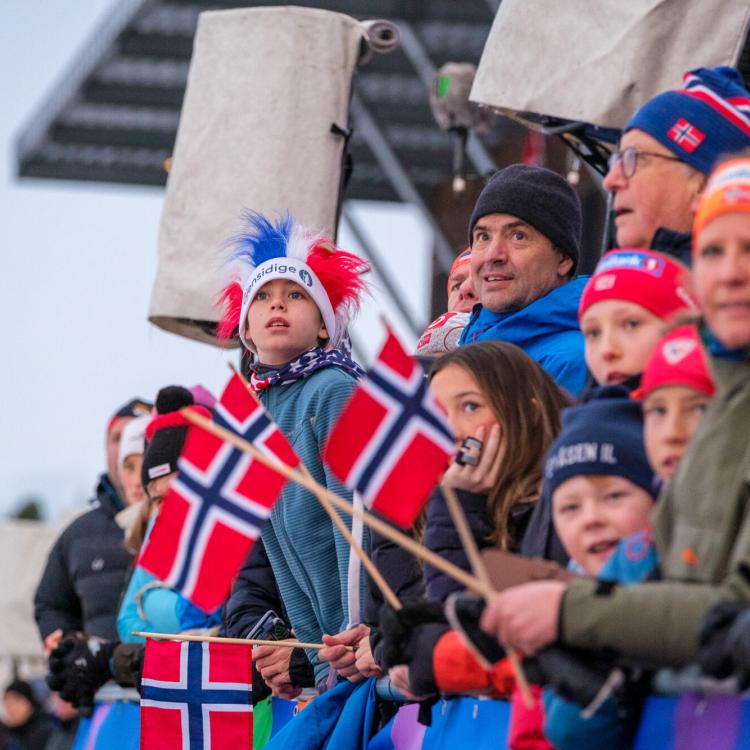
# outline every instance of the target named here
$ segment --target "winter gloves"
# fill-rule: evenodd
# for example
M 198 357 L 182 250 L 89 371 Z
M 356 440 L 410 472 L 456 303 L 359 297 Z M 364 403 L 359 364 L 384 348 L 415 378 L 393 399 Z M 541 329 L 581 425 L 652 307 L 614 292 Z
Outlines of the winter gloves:
M 108 642 L 80 633 L 75 633 L 64 638 L 59 645 L 50 655 L 47 682 L 51 689 L 59 692 L 61 698 L 71 703 L 78 708 L 82 715 L 90 715 L 93 708 L 95 692 L 111 678 L 110 659 L 118 642 Z

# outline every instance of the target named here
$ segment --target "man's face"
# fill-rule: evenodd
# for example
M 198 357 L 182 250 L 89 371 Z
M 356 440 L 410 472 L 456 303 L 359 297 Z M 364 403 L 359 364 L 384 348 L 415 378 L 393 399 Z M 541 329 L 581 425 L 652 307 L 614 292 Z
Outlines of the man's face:
M 573 261 L 555 249 L 549 239 L 524 221 L 507 214 L 490 214 L 480 218 L 473 228 L 471 270 L 476 292 L 482 305 L 493 312 L 508 312 L 522 309 L 564 282 L 573 265 Z
M 651 154 L 658 154 L 668 158 L 644 154 L 638 154 L 635 172 L 631 177 L 625 178 L 621 159 L 610 169 L 603 182 L 605 189 L 613 193 L 617 244 L 621 247 L 649 247 L 657 229 L 664 228 L 679 232 L 691 232 L 694 202 L 705 184 L 705 175 L 681 161 L 674 160 L 675 155 L 650 135 L 638 129 L 633 129 L 624 134 L 620 142 L 620 151 L 632 147 Z
M 470 263 L 467 262 L 460 265 L 451 275 L 448 282 L 449 293 L 447 310 L 450 312 L 471 312 L 472 308 L 477 301 L 477 297 L 474 288 L 473 279 L 471 273 Z
M 118 451 L 123 429 L 132 417 L 121 417 L 114 419 L 106 436 L 106 447 L 107 467 L 108 477 L 120 496 L 122 496 L 122 487 L 119 476 L 118 463 Z

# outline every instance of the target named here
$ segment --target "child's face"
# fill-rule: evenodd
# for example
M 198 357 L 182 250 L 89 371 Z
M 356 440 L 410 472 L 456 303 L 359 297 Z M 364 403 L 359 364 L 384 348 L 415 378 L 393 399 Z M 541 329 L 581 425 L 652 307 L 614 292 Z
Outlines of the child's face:
M 589 370 L 599 385 L 619 383 L 643 372 L 650 353 L 662 336 L 664 329 L 664 321 L 640 305 L 624 300 L 611 299 L 598 302 L 587 308 L 579 323 L 585 340 L 585 357 Z
M 430 389 L 438 402 L 446 412 L 449 423 L 455 434 L 458 447 L 466 437 L 476 437 L 479 427 L 485 427 L 485 435 L 489 435 L 491 427 L 498 422 L 488 401 L 483 394 L 477 382 L 467 370 L 457 364 L 450 364 L 436 373 L 431 380 Z
M 259 290 L 250 306 L 246 323 L 245 335 L 255 343 L 260 363 L 271 365 L 280 365 L 288 362 L 316 345 L 321 338 L 329 338 L 319 309 L 302 287 L 291 281 L 284 279 L 276 279 L 267 283 Z
M 554 524 L 561 542 L 572 559 L 582 567 L 587 574 L 597 575 L 621 538 L 649 527 L 650 516 L 654 503 L 652 495 L 628 480 L 618 476 L 594 475 L 582 475 L 568 479 L 557 487 L 552 498 Z
M 663 480 L 671 479 L 677 469 L 680 460 L 684 454 L 710 400 L 708 396 L 692 388 L 684 386 L 664 386 L 650 393 L 643 401 L 644 427 L 644 442 L 649 463 L 656 474 Z
M 131 454 L 126 456 L 120 469 L 119 475 L 123 490 L 123 500 L 126 505 L 131 505 L 141 501 L 145 498 L 145 493 L 141 481 L 141 468 L 143 460 L 143 454 Z

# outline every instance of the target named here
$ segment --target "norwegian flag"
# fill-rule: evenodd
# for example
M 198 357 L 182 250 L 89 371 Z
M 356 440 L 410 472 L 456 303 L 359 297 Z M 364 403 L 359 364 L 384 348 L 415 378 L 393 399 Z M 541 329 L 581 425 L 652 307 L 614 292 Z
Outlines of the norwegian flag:
M 694 126 L 684 119 L 678 119 L 670 129 L 667 134 L 670 139 L 674 141 L 689 153 L 691 153 L 702 143 L 705 138 L 704 134 Z
M 243 563 L 285 484 L 285 478 L 255 459 L 199 427 L 193 426 L 189 430 L 179 462 L 179 474 L 173 481 L 138 563 L 206 612 L 213 611 L 225 601 L 237 572 Z M 299 459 L 281 432 L 238 375 L 233 375 L 215 408 L 215 423 L 243 437 L 264 453 L 294 468 L 299 465 Z
M 324 460 L 345 485 L 360 492 L 369 506 L 405 528 L 411 525 L 455 451 L 453 436 L 442 412 L 428 390 L 422 367 L 409 355 L 389 329 L 386 342 L 372 368 L 358 385 L 331 433 L 324 450 Z
M 162 641 L 147 640 L 141 691 L 141 750 L 207 750 L 211 748 L 225 750 L 252 750 L 252 647 L 238 644 Z

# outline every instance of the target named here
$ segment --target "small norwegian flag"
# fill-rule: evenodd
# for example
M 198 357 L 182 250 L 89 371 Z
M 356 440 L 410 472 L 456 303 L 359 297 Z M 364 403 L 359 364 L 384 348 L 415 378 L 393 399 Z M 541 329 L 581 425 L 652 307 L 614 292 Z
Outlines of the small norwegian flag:
M 285 484 L 285 478 L 252 457 L 199 427 L 191 426 L 179 462 L 179 475 L 173 481 L 138 563 L 206 612 L 213 611 L 225 601 L 237 572 L 243 563 Z M 284 436 L 237 374 L 233 375 L 215 408 L 215 422 L 242 437 L 263 452 L 295 469 L 299 464 L 299 459 Z
M 403 527 L 411 525 L 455 451 L 453 436 L 444 416 L 428 389 L 421 366 L 409 356 L 390 329 L 385 344 L 365 379 L 361 380 L 331 433 L 324 450 L 324 460 L 347 487 L 359 491 L 368 505 Z
M 252 702 L 252 647 L 238 644 L 162 641 L 148 639 L 146 645 L 141 692 L 141 750 L 207 750 L 211 748 L 225 750 L 251 750 L 253 725 Z
M 704 134 L 694 126 L 684 119 L 678 119 L 667 133 L 668 137 L 679 145 L 690 154 L 702 143 L 705 138 Z

